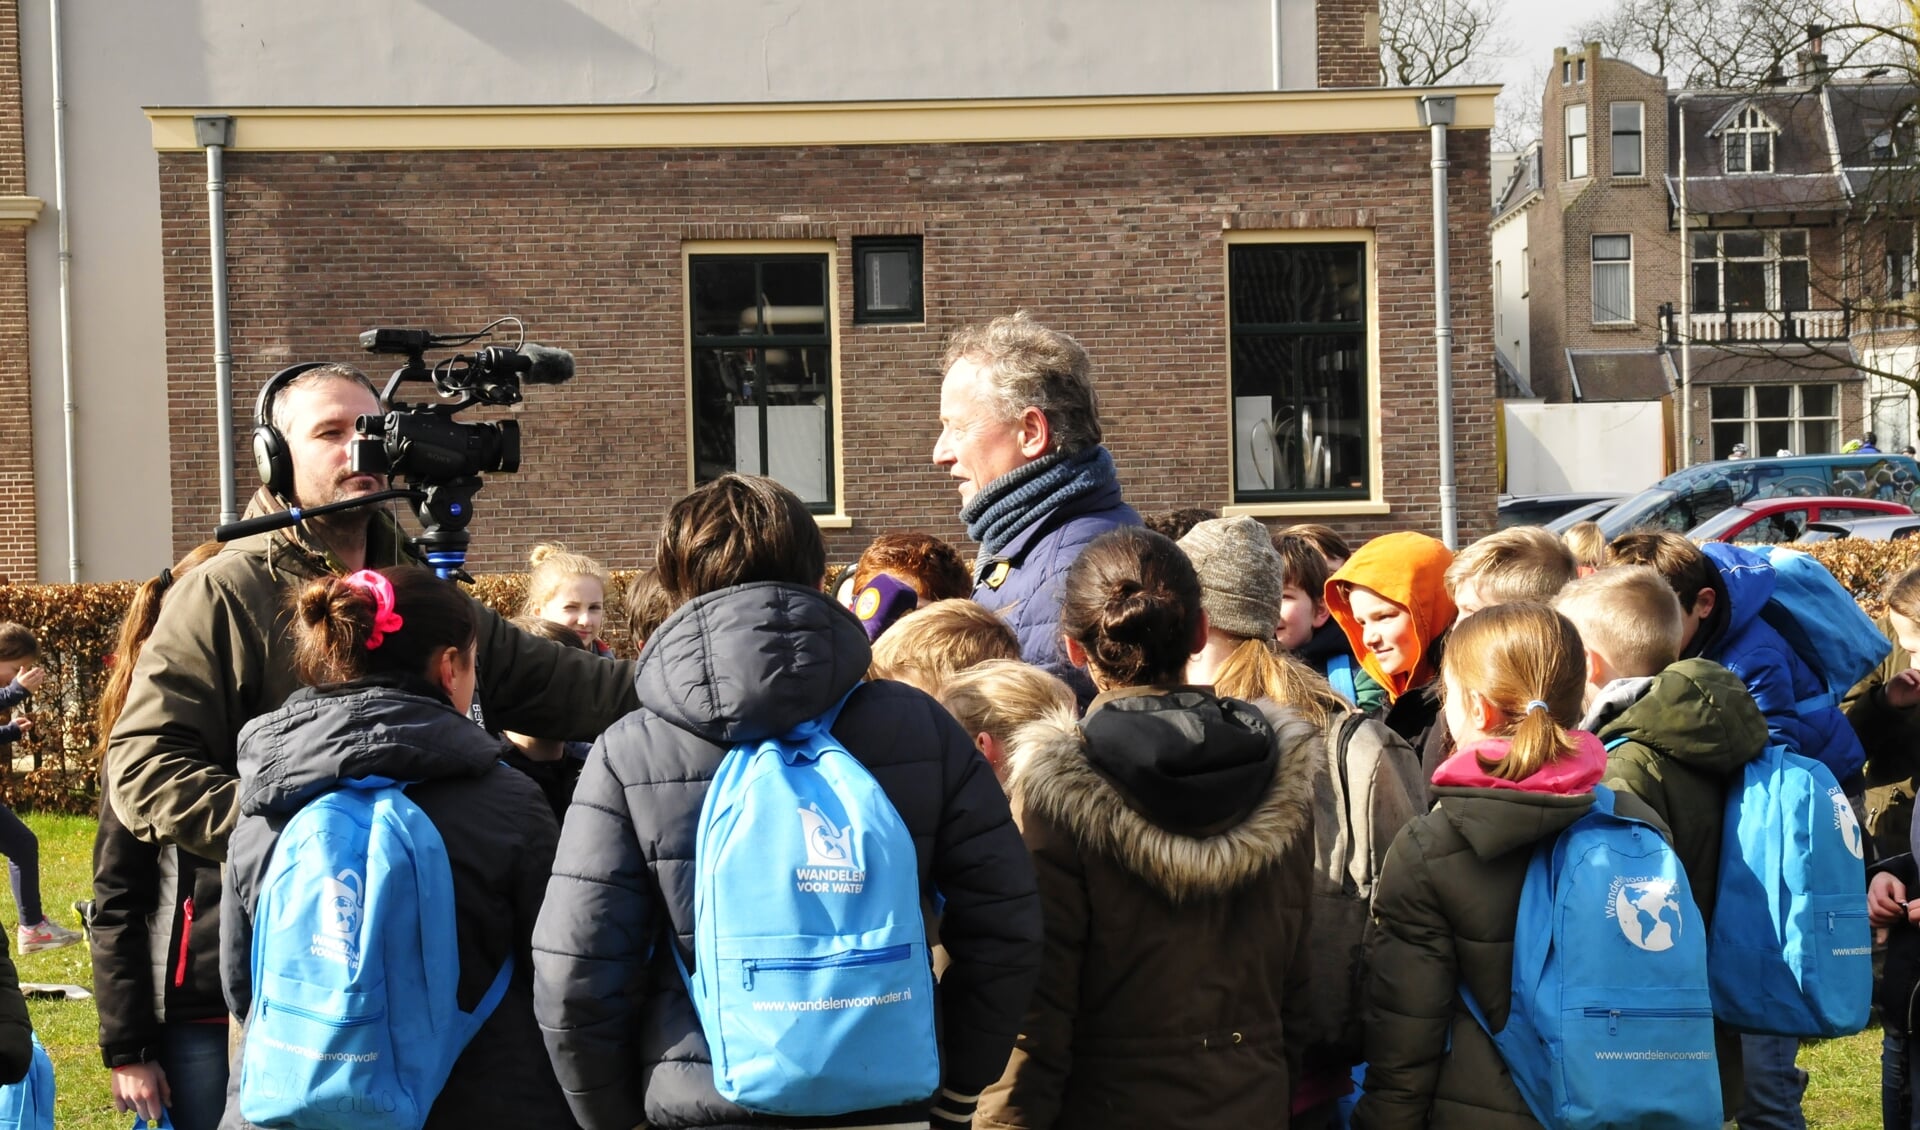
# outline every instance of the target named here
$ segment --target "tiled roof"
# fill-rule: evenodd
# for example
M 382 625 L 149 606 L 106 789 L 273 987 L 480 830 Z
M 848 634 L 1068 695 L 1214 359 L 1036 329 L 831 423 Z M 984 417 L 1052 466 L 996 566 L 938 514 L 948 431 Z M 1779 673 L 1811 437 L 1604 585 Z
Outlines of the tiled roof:
M 1739 349 L 1694 347 L 1691 378 L 1694 383 L 1761 383 L 1810 382 L 1854 379 L 1858 376 L 1849 347 L 1844 345 L 1824 347 L 1786 345 L 1772 348 Z
M 1661 399 L 1671 391 L 1673 380 L 1667 354 L 1655 349 L 1633 350 L 1569 350 L 1567 354 L 1579 400 L 1586 402 L 1647 401 Z

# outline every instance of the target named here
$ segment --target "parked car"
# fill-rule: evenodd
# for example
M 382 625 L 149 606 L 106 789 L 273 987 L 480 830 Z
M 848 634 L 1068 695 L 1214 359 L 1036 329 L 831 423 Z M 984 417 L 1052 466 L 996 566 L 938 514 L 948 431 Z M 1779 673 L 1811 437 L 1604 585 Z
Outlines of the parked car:
M 1617 493 L 1576 492 L 1572 493 L 1504 496 L 1498 502 L 1497 528 L 1537 525 L 1550 526 L 1572 512 L 1581 512 L 1588 517 L 1611 508 L 1626 496 Z
M 1800 544 L 1851 537 L 1867 540 L 1897 540 L 1913 536 L 1920 531 L 1920 515 L 1911 514 L 1903 516 L 1878 516 L 1809 522 L 1806 529 L 1798 540 Z
M 1544 524 L 1543 528 L 1555 534 L 1564 534 L 1581 522 L 1596 520 L 1616 506 L 1623 496 L 1613 496 L 1576 508 Z
M 1694 541 L 1715 541 L 1765 545 L 1789 543 L 1798 540 L 1811 522 L 1872 516 L 1915 517 L 1910 506 L 1878 499 L 1832 496 L 1776 497 L 1747 502 L 1727 509 L 1686 533 Z
M 1597 520 L 1608 539 L 1642 527 L 1687 532 L 1728 508 L 1757 499 L 1785 496 L 1837 496 L 1880 499 L 1912 507 L 1920 484 L 1920 466 L 1909 456 L 1870 453 L 1848 455 L 1840 454 L 1718 461 L 1696 465 L 1669 476 L 1619 504 Z

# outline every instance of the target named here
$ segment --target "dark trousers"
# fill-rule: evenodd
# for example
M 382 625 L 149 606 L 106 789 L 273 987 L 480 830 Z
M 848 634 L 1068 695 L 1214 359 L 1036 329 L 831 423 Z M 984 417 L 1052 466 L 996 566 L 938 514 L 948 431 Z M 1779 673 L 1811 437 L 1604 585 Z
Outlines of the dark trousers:
M 0 805 L 0 853 L 7 857 L 13 892 L 19 913 L 21 926 L 32 926 L 42 921 L 44 917 L 41 901 L 37 838 L 18 816 L 4 805 Z

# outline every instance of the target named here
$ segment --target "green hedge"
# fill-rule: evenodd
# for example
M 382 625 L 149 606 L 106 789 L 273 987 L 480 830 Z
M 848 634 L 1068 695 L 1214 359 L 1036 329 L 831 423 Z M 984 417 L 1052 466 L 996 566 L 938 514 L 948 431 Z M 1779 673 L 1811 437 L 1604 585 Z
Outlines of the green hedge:
M 0 585 L 0 619 L 25 623 L 39 639 L 49 679 L 29 705 L 36 728 L 11 750 L 17 761 L 32 760 L 32 770 L 0 769 L 0 799 L 18 809 L 91 813 L 97 804 L 94 707 L 116 657 L 112 655 L 119 625 L 136 587 L 128 581 L 96 584 Z M 1873 616 L 1881 613 L 1880 593 L 1889 580 L 1920 563 L 1920 539 L 1880 542 L 1845 539 L 1814 544 L 1809 551 L 1823 562 Z M 471 590 L 485 605 L 505 615 L 516 614 L 524 599 L 527 574 L 491 574 L 478 577 Z M 614 591 L 608 594 L 608 623 L 602 635 L 624 654 L 632 655 L 625 628 L 624 593 L 635 571 L 614 572 Z

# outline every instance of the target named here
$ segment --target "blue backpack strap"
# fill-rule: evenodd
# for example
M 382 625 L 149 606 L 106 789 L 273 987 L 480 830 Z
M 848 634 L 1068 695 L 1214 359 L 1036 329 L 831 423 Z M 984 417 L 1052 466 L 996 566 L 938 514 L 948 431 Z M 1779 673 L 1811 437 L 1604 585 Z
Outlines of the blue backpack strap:
M 1328 663 L 1326 675 L 1333 690 L 1350 703 L 1357 705 L 1357 686 L 1354 674 L 1354 661 L 1350 655 L 1343 653 L 1335 656 Z

